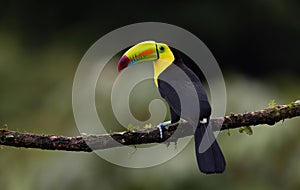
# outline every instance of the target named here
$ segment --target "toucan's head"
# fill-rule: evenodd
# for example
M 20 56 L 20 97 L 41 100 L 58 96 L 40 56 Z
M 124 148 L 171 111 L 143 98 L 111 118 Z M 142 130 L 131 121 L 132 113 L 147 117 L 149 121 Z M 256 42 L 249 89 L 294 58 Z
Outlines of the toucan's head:
M 157 43 L 154 41 L 144 41 L 132 47 L 127 51 L 125 52 L 119 61 L 118 66 L 118 70 L 119 72 L 123 70 L 125 68 L 134 64 L 149 61 L 164 60 L 171 63 L 174 59 L 174 56 L 168 45 L 167 45 L 163 43 Z

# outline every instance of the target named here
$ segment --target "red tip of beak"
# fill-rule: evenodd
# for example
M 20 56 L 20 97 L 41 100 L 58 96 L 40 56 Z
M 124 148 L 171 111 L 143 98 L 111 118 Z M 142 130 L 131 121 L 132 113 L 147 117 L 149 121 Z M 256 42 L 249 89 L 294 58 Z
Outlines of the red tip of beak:
M 123 55 L 119 61 L 118 66 L 118 70 L 119 72 L 123 70 L 123 69 L 127 67 L 130 62 L 129 58 L 125 55 Z

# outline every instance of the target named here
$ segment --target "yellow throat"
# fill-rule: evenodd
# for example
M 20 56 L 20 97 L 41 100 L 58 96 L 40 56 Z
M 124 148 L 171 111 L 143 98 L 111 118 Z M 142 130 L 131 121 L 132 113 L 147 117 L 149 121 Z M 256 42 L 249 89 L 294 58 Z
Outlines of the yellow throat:
M 175 59 L 174 55 L 173 54 L 167 45 L 163 44 L 161 45 L 164 45 L 166 49 L 167 50 L 162 53 L 159 53 L 159 59 L 154 61 L 153 60 L 154 72 L 154 82 L 157 88 L 158 86 L 158 78 L 160 74 L 172 64 Z

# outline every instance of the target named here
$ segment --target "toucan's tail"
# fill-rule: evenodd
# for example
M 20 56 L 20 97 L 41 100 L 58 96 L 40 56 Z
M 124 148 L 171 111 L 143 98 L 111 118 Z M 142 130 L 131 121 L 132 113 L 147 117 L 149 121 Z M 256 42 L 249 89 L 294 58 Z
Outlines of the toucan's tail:
M 201 172 L 208 174 L 213 173 L 222 173 L 225 169 L 226 165 L 224 157 L 220 148 L 214 136 L 212 129 L 205 127 L 209 124 L 199 124 L 197 128 L 194 135 L 195 141 L 196 155 L 198 166 Z M 206 151 L 200 150 L 204 147 L 208 147 Z M 202 145 L 200 146 L 202 139 L 203 139 Z

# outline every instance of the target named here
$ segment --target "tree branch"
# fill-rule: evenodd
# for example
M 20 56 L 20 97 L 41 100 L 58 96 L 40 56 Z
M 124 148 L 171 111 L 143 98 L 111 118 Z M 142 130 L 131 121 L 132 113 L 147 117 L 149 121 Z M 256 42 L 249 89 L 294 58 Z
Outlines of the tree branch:
M 52 150 L 79 151 L 90 152 L 94 150 L 105 149 L 125 145 L 134 145 L 152 143 L 158 143 L 165 142 L 168 138 L 168 142 L 176 142 L 179 138 L 192 135 L 193 131 L 189 124 L 185 122 L 186 123 L 174 124 L 169 125 L 164 129 L 163 134 L 164 138 L 161 139 L 158 128 L 154 127 L 141 129 L 134 131 L 117 132 L 110 134 L 92 135 L 88 135 L 72 137 L 52 135 L 44 135 L 28 133 L 22 133 L 5 129 L 0 129 L 0 145 L 28 148 L 32 148 Z M 233 114 L 223 117 L 211 119 L 210 123 L 214 131 L 219 130 L 217 126 L 221 126 L 221 130 L 233 129 L 245 126 L 255 126 L 261 124 L 273 125 L 277 122 L 286 119 L 300 116 L 300 100 L 287 105 L 277 105 L 258 111 L 239 114 Z M 180 136 L 173 135 L 176 132 Z

